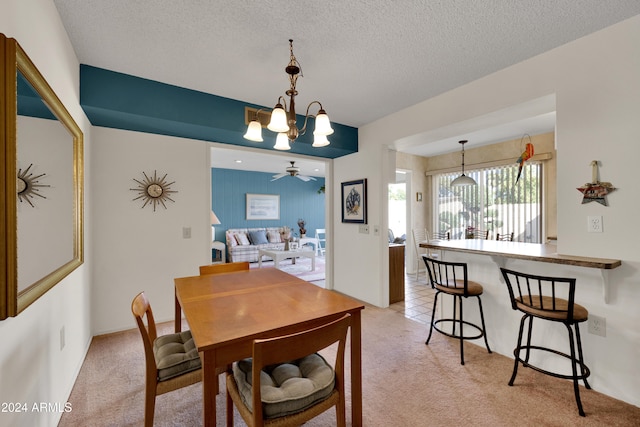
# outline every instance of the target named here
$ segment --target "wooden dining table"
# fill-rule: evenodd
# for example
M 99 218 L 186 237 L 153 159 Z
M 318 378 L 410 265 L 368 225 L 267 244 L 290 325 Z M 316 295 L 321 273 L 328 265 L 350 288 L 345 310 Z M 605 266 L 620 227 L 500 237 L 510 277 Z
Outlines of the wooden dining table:
M 343 294 L 317 286 L 275 268 L 266 268 L 210 275 L 175 278 L 175 332 L 182 330 L 182 312 L 187 321 L 196 345 L 202 357 L 203 377 L 203 417 L 205 426 L 216 426 L 216 396 L 219 386 L 216 368 L 223 368 L 234 362 L 252 356 L 252 344 L 254 339 L 274 337 L 299 332 L 319 325 L 349 313 L 351 321 L 350 334 L 352 426 L 362 426 L 361 315 L 362 303 Z

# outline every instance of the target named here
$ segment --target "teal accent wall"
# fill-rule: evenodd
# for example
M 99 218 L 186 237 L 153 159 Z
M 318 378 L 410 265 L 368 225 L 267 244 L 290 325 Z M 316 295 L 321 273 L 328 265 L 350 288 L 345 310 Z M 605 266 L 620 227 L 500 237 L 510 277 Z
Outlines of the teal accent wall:
M 243 138 L 246 128 L 244 106 L 256 108 L 270 108 L 201 92 L 82 64 L 80 68 L 80 103 L 92 125 L 97 126 L 173 136 L 257 148 L 272 151 L 275 143 L 276 134 L 265 129 L 263 133 L 264 142 L 256 143 Z M 350 154 L 358 151 L 358 132 L 356 128 L 332 122 L 334 133 L 328 137 L 331 144 L 325 147 L 315 148 L 311 146 L 313 137 L 312 130 L 297 139 L 290 152 L 325 158 L 335 158 Z M 281 93 L 274 89 L 274 103 L 279 95 L 284 95 L 285 87 Z M 297 115 L 299 128 L 304 122 L 304 116 Z M 325 109 L 331 118 L 331 107 L 326 104 Z M 314 125 L 312 118 L 307 129 L 313 129 Z
M 316 228 L 325 228 L 325 193 L 318 193 L 319 188 L 325 185 L 324 178 L 316 177 L 316 181 L 305 182 L 295 177 L 287 176 L 275 181 L 271 181 L 273 173 L 253 172 L 212 168 L 211 176 L 212 200 L 212 208 L 221 223 L 215 226 L 215 240 L 225 242 L 225 231 L 230 228 L 244 228 L 288 226 L 299 236 L 297 222 L 300 217 L 306 221 L 307 236 L 314 236 Z M 246 220 L 246 197 L 246 193 L 259 194 L 280 194 L 280 220 Z

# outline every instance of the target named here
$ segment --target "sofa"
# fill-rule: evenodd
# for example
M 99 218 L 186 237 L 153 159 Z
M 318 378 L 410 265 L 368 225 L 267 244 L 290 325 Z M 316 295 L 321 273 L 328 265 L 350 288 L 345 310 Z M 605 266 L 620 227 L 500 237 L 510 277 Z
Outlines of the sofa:
M 264 227 L 260 228 L 244 228 L 228 229 L 226 232 L 226 240 L 229 262 L 240 262 L 244 261 L 255 262 L 259 261 L 259 249 L 276 249 L 283 250 L 285 246 L 283 238 L 284 227 Z

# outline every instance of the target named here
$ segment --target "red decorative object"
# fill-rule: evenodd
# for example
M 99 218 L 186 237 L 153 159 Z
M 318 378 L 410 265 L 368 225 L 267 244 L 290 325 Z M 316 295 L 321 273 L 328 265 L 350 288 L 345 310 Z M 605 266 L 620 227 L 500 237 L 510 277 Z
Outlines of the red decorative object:
M 533 157 L 534 153 L 534 148 L 533 144 L 529 142 L 529 143 L 526 144 L 525 149 L 516 162 L 519 163 L 519 168 L 517 176 L 515 183 L 517 184 L 518 181 L 521 175 L 521 174 L 525 161 Z
M 595 160 L 591 162 L 592 170 L 592 182 L 584 184 L 582 187 L 576 189 L 585 195 L 583 196 L 582 205 L 593 201 L 600 203 L 604 206 L 608 206 L 606 198 L 608 194 L 617 189 L 609 182 L 600 182 L 598 179 L 598 161 Z

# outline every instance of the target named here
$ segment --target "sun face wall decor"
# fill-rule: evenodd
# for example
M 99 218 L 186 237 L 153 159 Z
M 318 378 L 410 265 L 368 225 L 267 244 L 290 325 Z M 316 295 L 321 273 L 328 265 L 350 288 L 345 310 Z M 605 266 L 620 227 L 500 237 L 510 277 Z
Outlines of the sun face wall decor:
M 178 192 L 170 189 L 171 185 L 175 183 L 175 181 L 169 182 L 166 181 L 167 173 L 160 178 L 159 179 L 155 170 L 152 178 L 143 172 L 144 179 L 140 180 L 134 178 L 133 180 L 138 184 L 138 188 L 131 188 L 130 190 L 138 193 L 138 196 L 133 199 L 133 201 L 141 199 L 143 200 L 142 208 L 144 208 L 148 205 L 153 207 L 153 211 L 155 212 L 158 205 L 162 205 L 166 210 L 167 207 L 165 202 L 168 201 L 175 202 L 169 195 Z
M 50 187 L 50 185 L 40 184 L 39 179 L 46 175 L 45 173 L 34 176 L 34 174 L 29 172 L 33 164 L 30 164 L 24 171 L 20 168 L 18 171 L 17 182 L 17 195 L 20 202 L 26 201 L 31 207 L 35 207 L 32 201 L 35 196 L 45 199 L 47 198 L 39 192 L 41 187 Z

